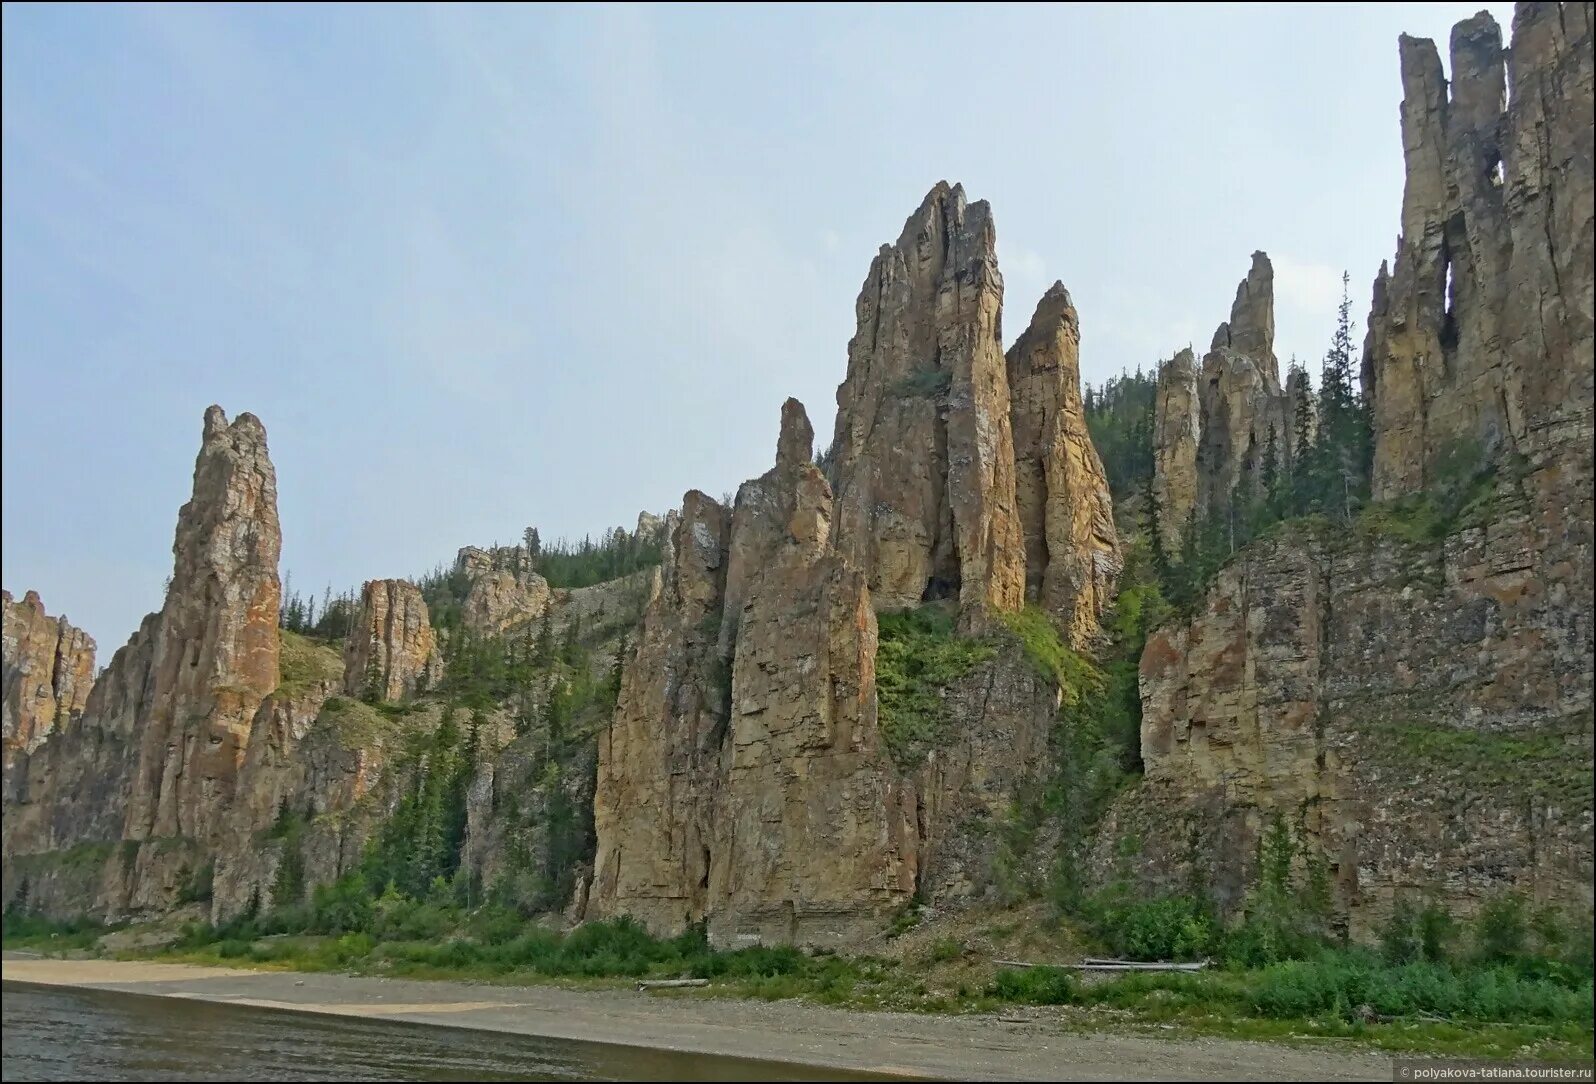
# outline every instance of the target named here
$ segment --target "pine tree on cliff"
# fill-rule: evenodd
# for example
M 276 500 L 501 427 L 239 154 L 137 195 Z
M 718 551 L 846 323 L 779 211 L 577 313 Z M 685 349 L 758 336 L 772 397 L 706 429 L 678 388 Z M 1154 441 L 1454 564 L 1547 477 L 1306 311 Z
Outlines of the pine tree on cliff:
M 1368 479 L 1364 467 L 1369 428 L 1365 410 L 1355 390 L 1352 370 L 1354 351 L 1350 313 L 1349 278 L 1344 273 L 1342 297 L 1331 345 L 1325 357 L 1319 392 L 1319 415 L 1316 453 L 1323 476 L 1316 480 L 1325 511 L 1339 521 L 1346 522 L 1367 497 Z

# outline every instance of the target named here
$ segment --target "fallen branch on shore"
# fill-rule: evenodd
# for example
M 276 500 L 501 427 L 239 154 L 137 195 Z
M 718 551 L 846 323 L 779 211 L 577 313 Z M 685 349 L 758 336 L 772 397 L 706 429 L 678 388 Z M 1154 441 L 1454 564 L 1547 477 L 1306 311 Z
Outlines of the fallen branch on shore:
M 693 987 L 703 987 L 708 985 L 708 980 L 701 978 L 690 978 L 686 979 L 652 980 L 639 980 L 636 988 L 640 991 L 655 989 Z
M 1193 962 L 1131 961 L 1087 957 L 1079 963 L 1042 964 L 1015 960 L 993 960 L 998 966 L 1015 968 L 1052 967 L 1079 971 L 1108 972 L 1154 971 L 1161 972 L 1195 972 L 1203 970 L 1209 965 L 1207 960 Z

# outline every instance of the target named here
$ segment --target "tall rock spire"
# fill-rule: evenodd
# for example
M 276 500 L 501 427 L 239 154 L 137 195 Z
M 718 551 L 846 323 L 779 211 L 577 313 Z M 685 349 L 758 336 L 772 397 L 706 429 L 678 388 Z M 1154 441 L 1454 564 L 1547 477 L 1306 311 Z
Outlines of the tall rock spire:
M 1399 47 L 1404 95 L 1401 124 L 1406 169 L 1401 232 L 1394 266 L 1376 281 L 1364 362 L 1365 386 L 1373 401 L 1374 497 L 1388 499 L 1425 488 L 1462 452 L 1472 459 L 1510 449 L 1532 456 L 1555 446 L 1589 445 L 1593 339 L 1592 4 L 1522 3 L 1517 6 L 1511 50 L 1503 50 L 1501 30 L 1485 11 L 1459 23 L 1452 32 L 1450 86 L 1434 41 L 1402 36 Z
M 205 414 L 202 446 L 195 465 L 193 496 L 180 510 L 174 545 L 174 568 L 164 607 L 150 631 L 153 635 L 148 697 L 138 722 L 139 768 L 128 812 L 126 838 L 204 835 L 207 811 L 229 796 L 243 758 L 254 713 L 279 682 L 280 534 L 274 469 L 268 455 L 265 428 L 253 414 L 243 413 L 230 423 L 220 407 L 212 405 Z
M 1038 304 L 1030 325 L 1006 354 L 1016 464 L 1016 504 L 1025 545 L 1026 597 L 1055 616 L 1073 646 L 1084 647 L 1098 631 L 1098 617 L 1111 599 L 1122 563 L 1106 474 L 1086 426 L 1079 371 L 1079 319 L 1069 294 L 1061 282 L 1055 282 Z
M 857 331 L 849 346 L 848 376 L 839 388 L 832 474 L 837 492 L 837 548 L 867 575 L 877 609 L 898 609 L 936 598 L 957 599 L 967 617 L 1022 606 L 1024 598 L 1024 547 L 1016 512 L 1009 393 L 1001 344 L 1002 277 L 997 268 L 993 222 L 986 202 L 967 203 L 962 187 L 938 182 L 908 221 L 896 244 L 880 248 L 857 302 Z

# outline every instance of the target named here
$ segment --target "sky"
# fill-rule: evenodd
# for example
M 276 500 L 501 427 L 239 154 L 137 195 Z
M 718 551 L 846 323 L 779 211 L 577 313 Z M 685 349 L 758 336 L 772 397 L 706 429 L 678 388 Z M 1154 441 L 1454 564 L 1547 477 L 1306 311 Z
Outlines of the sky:
M 580 538 L 676 506 L 691 487 L 719 496 L 770 466 L 783 399 L 800 397 L 825 443 L 869 261 L 940 178 L 993 205 L 1011 342 L 1052 280 L 1064 281 L 1081 313 L 1083 378 L 1092 383 L 1208 342 L 1259 248 L 1276 267 L 1277 354 L 1318 362 L 1330 337 L 1344 269 L 1361 324 L 1376 268 L 1395 251 L 1402 185 L 1397 34 L 1441 41 L 1478 4 L 641 7 L 4 6 L 0 79 L 0 581 L 16 595 L 30 588 L 98 640 L 102 665 L 161 599 L 178 507 L 187 499 L 206 405 L 261 417 L 277 472 L 285 571 L 302 592 L 427 571 L 467 544 L 509 543 L 534 524 L 544 538 Z M 1511 6 L 1489 5 L 1507 34 Z

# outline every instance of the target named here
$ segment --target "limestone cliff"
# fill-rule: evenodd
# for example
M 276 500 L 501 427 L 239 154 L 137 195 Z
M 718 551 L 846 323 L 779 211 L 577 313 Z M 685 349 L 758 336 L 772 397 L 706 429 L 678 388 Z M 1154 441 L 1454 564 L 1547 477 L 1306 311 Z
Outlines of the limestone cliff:
M 955 722 L 922 763 L 896 763 L 883 737 L 875 679 L 877 624 L 868 586 L 833 530 L 830 485 L 809 459 L 813 433 L 799 403 L 785 405 L 775 468 L 740 487 L 732 513 L 700 494 L 688 493 L 660 581 L 624 670 L 619 707 L 599 746 L 595 815 L 598 854 L 587 915 L 631 914 L 664 934 L 704 920 L 714 944 L 735 945 L 756 941 L 850 946 L 877 932 L 915 895 L 939 903 L 978 897 L 991 886 L 991 857 L 986 825 L 1003 816 L 1043 765 L 1058 695 L 1011 643 L 944 691 Z
M 1459 455 L 1518 453 L 1539 464 L 1572 457 L 1588 465 L 1591 436 L 1593 323 L 1592 52 L 1592 6 L 1588 3 L 1520 3 L 1515 14 L 1512 48 L 1503 50 L 1500 29 L 1484 11 L 1454 27 L 1451 40 L 1452 81 L 1446 81 L 1434 42 L 1404 36 L 1399 44 L 1403 89 L 1401 124 L 1406 170 L 1401 229 L 1394 266 L 1376 279 L 1364 364 L 1365 391 L 1372 400 L 1376 443 L 1372 490 L 1381 500 L 1417 491 L 1445 476 Z
M 14 761 L 20 756 L 34 751 L 55 729 L 73 726 L 82 715 L 94 678 L 95 643 L 87 634 L 71 625 L 65 617 L 49 618 L 37 593 L 30 590 L 19 603 L 7 592 L 0 593 L 0 698 L 0 738 L 7 792 Z
M 344 692 L 350 696 L 389 701 L 401 700 L 438 683 L 442 676 L 442 662 L 426 604 L 419 589 L 407 580 L 368 580 L 363 586 L 361 596 L 344 649 Z
M 908 220 L 896 244 L 882 247 L 872 264 L 856 306 L 857 331 L 848 348 L 848 376 L 839 388 L 832 471 L 836 494 L 838 547 L 845 557 L 866 574 L 876 609 L 901 609 L 929 599 L 956 598 L 971 619 L 989 610 L 1019 609 L 1025 597 L 1024 545 L 1016 508 L 1009 394 L 1001 341 L 1002 278 L 997 267 L 993 221 L 986 202 L 967 203 L 962 187 L 938 183 Z
M 729 721 L 714 809 L 708 892 L 709 932 L 714 943 L 732 945 L 751 942 L 850 943 L 879 929 L 915 891 L 918 840 L 912 791 L 898 776 L 880 740 L 875 686 L 876 622 L 863 574 L 830 550 L 831 492 L 809 457 L 814 435 L 801 405 L 790 399 L 785 405 L 775 468 L 740 488 L 730 530 L 726 624 L 735 623 Z
M 1099 616 L 1110 602 L 1122 566 L 1110 492 L 1102 464 L 1087 430 L 1080 388 L 1078 316 L 1066 288 L 1056 281 L 1039 302 L 1030 324 L 1006 354 L 1016 466 L 1016 502 L 1025 547 L 1026 597 L 1055 617 L 1069 642 L 1080 648 L 1089 644 L 1097 633 Z

